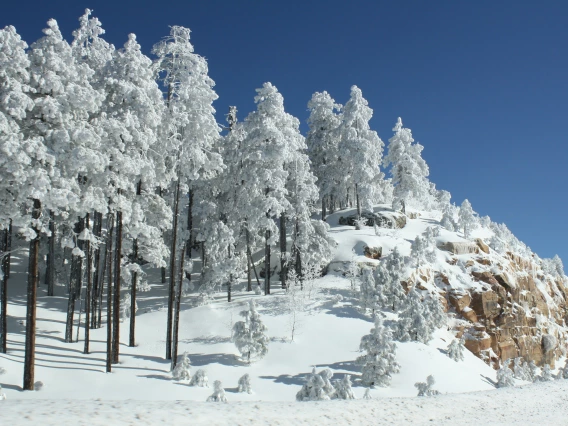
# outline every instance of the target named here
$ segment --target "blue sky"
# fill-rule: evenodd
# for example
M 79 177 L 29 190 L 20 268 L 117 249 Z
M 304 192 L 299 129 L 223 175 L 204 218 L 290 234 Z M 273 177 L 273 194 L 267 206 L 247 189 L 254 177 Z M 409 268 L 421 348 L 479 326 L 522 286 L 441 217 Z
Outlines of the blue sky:
M 557 253 L 568 263 L 568 250 L 566 244 L 568 204 L 566 188 L 568 184 L 566 130 L 568 87 L 568 24 L 568 1 L 541 1 L 396 1 L 286 0 L 178 1 L 158 2 L 126 1 L 32 1 L 3 3 L 0 26 L 14 25 L 28 44 L 39 38 L 48 18 L 56 18 L 65 36 L 69 38 L 86 6 L 103 22 L 107 40 L 120 47 L 133 31 L 148 55 L 153 44 L 169 33 L 168 25 L 189 26 L 196 52 L 206 57 L 220 98 L 216 104 L 220 121 L 230 105 L 238 106 L 241 119 L 254 108 L 254 89 L 271 80 L 284 96 L 287 111 L 299 118 L 305 132 L 308 115 L 306 105 L 313 92 L 326 90 L 340 103 L 346 103 L 351 85 L 359 86 L 375 113 L 371 124 L 385 143 L 392 135 L 391 129 L 399 115 L 425 149 L 423 153 L 438 188 L 449 190 L 458 205 L 467 197 L 477 212 L 503 223 L 542 257 L 550 257 Z

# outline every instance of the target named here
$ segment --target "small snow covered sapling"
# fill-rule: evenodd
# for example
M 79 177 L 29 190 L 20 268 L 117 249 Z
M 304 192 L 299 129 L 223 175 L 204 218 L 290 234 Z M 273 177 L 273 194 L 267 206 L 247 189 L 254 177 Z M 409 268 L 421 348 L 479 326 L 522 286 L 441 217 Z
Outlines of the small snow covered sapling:
M 448 357 L 457 362 L 459 361 L 463 361 L 464 359 L 464 349 L 465 349 L 463 336 L 460 340 L 456 339 L 453 340 L 450 344 L 447 350 L 447 353 Z
M 363 399 L 369 400 L 373 398 L 372 397 L 370 394 L 370 388 L 366 388 L 363 396 Z
M 381 386 L 385 387 L 389 385 L 393 374 L 399 371 L 400 366 L 396 361 L 396 345 L 392 339 L 392 333 L 389 328 L 383 326 L 381 317 L 377 316 L 375 320 L 375 327 L 371 329 L 370 334 L 363 336 L 360 345 L 360 350 L 367 352 L 356 359 L 356 363 L 362 366 L 362 382 L 366 385 L 372 387 L 377 386 Z
M 305 401 L 328 400 L 334 397 L 335 392 L 335 388 L 331 385 L 330 380 L 333 374 L 328 368 L 317 373 L 314 367 L 312 372 L 305 383 L 295 397 L 299 401 Z
M 190 380 L 190 360 L 187 352 L 184 352 L 181 361 L 176 364 L 176 366 L 172 372 L 172 378 L 177 381 L 186 380 Z
M 561 367 L 559 370 L 557 377 L 559 379 L 568 379 L 568 359 L 566 359 L 564 367 Z
M 196 371 L 196 372 L 191 378 L 189 385 L 190 386 L 208 387 L 208 378 L 205 371 L 202 369 L 200 369 Z
M 240 313 L 246 320 L 236 322 L 233 327 L 233 333 L 232 338 L 237 348 L 241 354 L 241 358 L 248 363 L 255 359 L 262 359 L 267 353 L 269 340 L 266 335 L 267 327 L 263 324 L 257 311 L 253 300 L 249 300 L 249 309 Z
M 251 381 L 250 376 L 247 372 L 238 381 L 238 392 L 252 394 Z
M 217 379 L 214 383 L 214 391 L 212 395 L 211 395 L 207 398 L 207 402 L 227 402 L 224 389 L 223 390 L 222 382 L 218 380 Z
M 354 222 L 356 231 L 357 230 L 362 230 L 367 223 L 367 219 L 362 217 L 360 219 L 356 219 Z
M 6 370 L 2 367 L 0 367 L 0 375 L 2 375 L 6 373 Z
M 509 367 L 510 361 L 506 360 L 501 367 L 497 372 L 497 388 L 507 387 L 511 387 L 515 385 L 513 374 L 512 370 Z
M 345 374 L 342 380 L 336 381 L 334 385 L 335 389 L 335 399 L 343 399 L 345 400 L 350 399 L 355 399 L 352 389 L 352 385 L 349 374 Z
M 3 393 L 1 383 L 0 385 L 0 401 L 3 400 L 5 400 L 7 398 L 5 393 Z
M 550 366 L 549 364 L 545 364 L 542 370 L 542 372 L 540 377 L 540 381 L 549 381 L 553 380 L 553 378 Z
M 528 365 L 526 362 L 522 363 L 522 357 L 518 357 L 514 359 L 513 374 L 514 378 L 516 379 L 528 381 L 532 381 L 530 377 L 530 373 L 528 370 Z
M 433 385 L 435 384 L 435 380 L 433 376 L 429 375 L 427 378 L 425 383 L 423 382 L 418 382 L 414 385 L 418 390 L 418 395 L 416 396 L 431 396 L 440 394 L 440 392 L 436 390 L 432 389 Z

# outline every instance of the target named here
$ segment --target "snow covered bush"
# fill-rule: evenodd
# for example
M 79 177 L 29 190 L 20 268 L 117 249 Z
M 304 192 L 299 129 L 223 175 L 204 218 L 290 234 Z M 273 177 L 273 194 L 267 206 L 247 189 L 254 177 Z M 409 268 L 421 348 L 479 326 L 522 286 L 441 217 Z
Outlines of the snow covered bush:
M 499 388 L 506 387 L 510 387 L 515 385 L 513 373 L 509 367 L 510 361 L 506 360 L 497 372 L 497 387 Z
M 464 236 L 467 240 L 470 237 L 471 231 L 475 229 L 478 225 L 478 221 L 476 217 L 476 213 L 474 212 L 470 203 L 466 198 L 460 207 L 459 214 L 459 225 L 461 229 L 463 229 Z
M 249 300 L 249 309 L 241 312 L 240 315 L 244 317 L 245 321 L 239 321 L 234 324 L 233 329 L 232 339 L 241 354 L 241 358 L 248 363 L 256 359 L 260 359 L 264 357 L 268 351 L 268 346 L 269 340 L 266 335 L 267 327 L 263 324 L 257 311 L 253 300 Z
M 518 357 L 514 359 L 513 364 L 513 377 L 516 379 L 528 381 L 532 381 L 530 377 L 530 372 L 528 369 L 528 365 L 526 362 L 522 362 L 523 358 L 522 357 Z
M 367 219 L 362 217 L 363 218 L 357 219 L 354 221 L 356 230 L 361 230 L 365 227 L 367 223 Z
M 316 374 L 315 368 L 313 368 L 312 372 L 299 392 L 297 393 L 296 398 L 299 401 L 305 401 L 328 400 L 334 397 L 335 389 L 331 384 L 330 380 L 332 376 L 331 370 L 325 369 Z
M 6 399 L 6 394 L 3 392 L 1 384 L 0 385 L 0 401 Z
M 465 351 L 464 341 L 463 337 L 460 339 L 454 339 L 450 344 L 447 350 L 448 357 L 457 362 L 464 360 L 464 349 Z
M 131 295 L 129 294 L 125 294 L 121 301 L 120 306 L 120 313 L 121 321 L 125 321 L 130 318 L 131 314 L 132 314 L 131 303 Z M 134 313 L 138 310 L 138 306 L 136 302 L 135 306 Z
M 190 380 L 190 361 L 187 351 L 182 354 L 181 359 L 177 364 L 172 372 L 172 378 L 177 381 L 186 380 Z
M 360 281 L 360 289 L 359 294 L 360 308 L 362 313 L 365 314 L 369 309 L 373 315 L 378 307 L 376 297 L 377 295 L 376 290 L 376 286 L 374 277 L 373 272 L 370 268 L 364 267 L 362 270 Z
M 212 395 L 211 395 L 207 398 L 207 402 L 222 402 L 226 403 L 227 401 L 225 394 L 225 392 L 222 386 L 222 382 L 218 380 L 217 380 L 215 381 L 214 382 L 214 390 Z
M 341 294 L 337 294 L 332 297 L 331 301 L 333 305 L 336 305 L 342 302 L 343 300 L 343 296 Z
M 389 385 L 393 375 L 399 371 L 400 366 L 396 361 L 396 345 L 392 339 L 392 333 L 389 328 L 383 326 L 382 317 L 378 316 L 375 320 L 375 326 L 371 329 L 369 334 L 362 337 L 360 345 L 360 350 L 366 353 L 356 359 L 356 363 L 362 366 L 362 383 L 369 387 L 380 386 L 385 387 Z
M 432 333 L 436 326 L 432 322 L 432 318 L 429 314 L 425 312 L 425 304 L 422 303 L 420 296 L 413 286 L 406 298 L 405 302 L 399 315 L 399 319 L 396 325 L 395 332 L 395 338 L 401 342 L 412 341 L 417 341 L 427 344 L 431 339 Z
M 6 370 L 2 367 L 0 367 L 0 375 L 2 375 L 6 373 Z
M 250 375 L 246 372 L 238 381 L 238 392 L 252 394 L 251 382 Z
M 540 377 L 540 381 L 549 381 L 553 380 L 553 378 L 550 366 L 549 364 L 545 364 L 542 370 L 542 372 Z
M 37 391 L 41 391 L 45 386 L 43 382 L 41 381 L 36 381 L 34 384 L 34 390 Z
M 535 361 L 530 361 L 528 364 L 524 363 L 525 368 L 528 373 L 528 380 L 532 382 L 535 382 L 539 380 L 540 372 L 540 368 L 533 362 Z
M 418 390 L 418 395 L 416 396 L 429 396 L 438 395 L 440 392 L 432 388 L 435 383 L 435 378 L 431 375 L 429 375 L 426 380 L 426 382 L 418 382 L 414 385 Z
M 566 359 L 565 364 L 564 366 L 559 368 L 559 373 L 558 371 L 557 379 L 568 379 L 568 359 Z
M 366 388 L 363 396 L 363 399 L 369 400 L 373 398 L 371 396 L 370 393 L 370 388 Z
M 386 304 L 394 311 L 399 310 L 402 306 L 406 298 L 406 294 L 401 284 L 405 271 L 405 263 L 404 258 L 400 253 L 396 246 L 386 261 L 386 269 L 388 273 L 385 281 L 378 277 L 377 278 L 377 282 L 379 286 L 382 286 Z
M 208 378 L 205 371 L 206 370 L 200 369 L 196 371 L 196 372 L 191 378 L 189 385 L 190 386 L 208 387 Z
M 335 392 L 335 399 L 343 399 L 345 400 L 350 399 L 355 399 L 351 386 L 352 386 L 349 374 L 345 374 L 342 380 L 334 382 Z

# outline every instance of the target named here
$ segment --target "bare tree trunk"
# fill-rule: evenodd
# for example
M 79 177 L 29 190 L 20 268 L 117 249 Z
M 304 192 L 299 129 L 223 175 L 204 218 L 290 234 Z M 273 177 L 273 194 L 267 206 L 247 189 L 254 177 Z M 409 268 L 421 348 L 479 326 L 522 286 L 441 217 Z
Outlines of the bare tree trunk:
M 176 253 L 179 207 L 180 179 L 178 176 L 174 197 L 174 205 L 173 228 L 172 243 L 170 257 L 170 281 L 168 297 L 167 333 L 166 340 L 166 359 L 172 360 L 172 337 L 173 315 L 174 294 L 175 282 L 175 269 Z
M 1 305 L 0 306 L 0 330 L 1 334 L 0 341 L 0 353 L 7 353 L 7 298 L 8 270 L 9 257 L 8 250 L 8 238 L 9 230 L 5 229 L 1 232 L 2 238 L 0 245 L 3 257 L 2 256 L 1 262 L 3 277 L 0 292 Z
M 250 246 L 250 232 L 247 227 L 246 230 L 246 242 L 247 246 L 248 268 L 248 274 L 250 278 L 250 269 L 251 265 L 254 272 L 256 281 L 258 286 L 260 287 L 260 282 L 252 256 L 252 254 Z M 252 291 L 252 288 L 251 283 L 249 278 L 249 281 L 247 291 Z
M 6 251 L 8 252 L 7 277 L 10 278 L 11 264 L 11 260 L 12 242 L 13 228 L 12 223 L 12 219 L 10 219 L 9 224 L 8 230 L 7 245 Z
M 361 219 L 361 210 L 359 194 L 358 189 L 358 184 L 355 184 L 355 193 L 356 199 L 357 215 L 358 219 Z
M 35 356 L 36 309 L 37 299 L 38 260 L 39 250 L 40 230 L 34 222 L 33 228 L 36 234 L 35 238 L 30 241 L 29 267 L 28 274 L 26 326 L 24 367 L 23 390 L 34 390 Z M 34 205 L 32 215 L 34 221 L 40 219 L 41 211 L 41 202 L 37 199 L 33 200 Z
M 68 303 L 65 337 L 65 342 L 69 343 L 73 342 L 73 335 L 75 303 L 77 296 L 77 292 L 81 289 L 82 283 L 82 269 L 83 257 L 76 255 L 72 255 L 72 263 L 70 284 L 69 288 Z M 85 226 L 85 220 L 81 217 L 75 226 L 74 232 L 77 236 L 82 232 Z M 84 247 L 82 240 L 75 239 L 77 246 L 82 250 Z
M 100 264 L 100 249 L 99 242 L 94 251 L 93 262 L 92 295 L 92 300 L 87 303 L 91 303 L 91 322 L 90 326 L 92 329 L 97 328 L 97 319 L 99 304 L 99 294 L 100 288 L 99 284 Z M 102 228 L 102 214 L 98 212 L 94 212 L 93 234 L 99 239 L 100 239 Z M 104 265 L 103 270 L 104 272 Z
M 300 281 L 301 286 L 301 290 L 303 290 L 303 271 L 302 267 L 301 254 L 297 244 L 295 244 L 295 268 L 296 274 L 297 276 Z M 299 237 L 299 225 L 298 220 L 296 220 L 295 227 L 295 241 L 297 241 Z
M 227 294 L 228 302 L 231 302 L 232 300 L 232 287 L 233 279 L 233 275 L 232 272 L 229 276 L 229 280 L 227 284 Z M 231 252 L 231 248 L 229 244 L 228 249 L 228 257 L 230 260 L 232 255 Z
M 174 369 L 177 363 L 178 351 L 179 323 L 181 302 L 182 286 L 184 274 L 184 261 L 187 242 L 183 245 L 180 258 L 179 271 L 179 280 L 178 280 L 175 298 L 175 307 L 173 327 L 172 357 L 172 370 Z
M 87 284 L 85 300 L 85 322 L 84 353 L 89 354 L 90 326 L 91 303 L 92 283 L 92 257 L 90 240 L 87 240 L 85 246 L 86 244 L 87 260 L 86 270 L 87 280 Z M 86 225 L 87 229 L 90 229 L 90 218 L 88 213 L 86 219 Z
M 112 356 L 112 287 L 113 289 L 112 280 L 112 246 L 114 226 L 114 215 L 109 212 L 108 219 L 109 228 L 108 228 L 105 258 L 107 263 L 106 266 L 108 270 L 107 274 L 108 278 L 107 291 L 107 342 L 106 372 L 111 372 Z
M 266 230 L 265 235 L 265 295 L 270 295 L 270 272 L 271 252 L 271 248 L 268 242 L 271 234 L 269 230 Z
M 333 214 L 335 211 L 335 197 L 332 195 L 330 195 L 329 198 L 329 208 L 330 212 L 328 213 Z
M 54 296 L 54 290 L 56 273 L 55 268 L 55 252 L 56 232 L 55 217 L 53 212 L 50 212 L 49 230 L 51 234 L 49 238 L 48 247 L 47 269 L 46 273 L 47 283 L 48 288 L 47 293 L 48 296 Z
M 135 322 L 136 320 L 135 315 L 137 283 L 137 272 L 132 272 L 131 291 L 131 296 L 130 319 L 129 342 L 129 347 L 135 347 Z M 136 238 L 133 241 L 133 253 L 132 253 L 134 261 L 137 262 L 138 252 L 138 242 Z
M 115 256 L 114 285 L 113 293 L 114 297 L 113 306 L 113 331 L 112 358 L 113 365 L 119 363 L 120 325 L 120 302 L 121 280 L 121 259 L 122 237 L 122 211 L 116 211 L 116 239 Z
M 166 269 L 165 267 L 161 267 L 161 283 L 164 284 L 166 283 Z M 158 187 L 158 190 L 159 196 L 163 198 L 163 189 L 160 187 Z M 162 239 L 164 235 L 164 232 L 162 232 Z M 171 96 L 170 94 L 169 96 Z
M 320 220 L 325 221 L 326 219 L 326 196 L 322 197 L 322 219 Z
M 280 217 L 279 232 L 280 230 L 280 255 L 281 271 L 280 270 L 281 287 L 285 290 L 287 287 L 286 281 L 287 275 L 287 264 L 286 253 L 287 249 L 286 230 L 286 216 L 283 212 Z
M 193 215 L 192 210 L 193 212 L 194 197 L 194 193 L 190 188 L 189 193 L 189 203 L 188 208 L 187 227 L 189 234 L 186 250 L 186 256 L 191 259 L 191 247 L 192 249 L 194 235 L 193 234 Z

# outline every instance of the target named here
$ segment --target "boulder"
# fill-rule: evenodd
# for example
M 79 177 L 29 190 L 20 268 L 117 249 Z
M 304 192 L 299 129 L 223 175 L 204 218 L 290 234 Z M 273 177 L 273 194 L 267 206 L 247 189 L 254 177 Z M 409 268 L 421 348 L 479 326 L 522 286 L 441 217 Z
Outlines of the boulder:
M 453 254 L 459 255 L 466 254 L 478 254 L 480 250 L 477 244 L 469 242 L 447 242 L 438 244 L 438 248 L 449 252 Z
M 479 316 L 486 319 L 490 319 L 494 318 L 498 316 L 501 310 L 501 308 L 498 302 L 499 299 L 498 294 L 491 290 L 488 290 L 483 292 L 474 292 L 472 295 L 472 302 L 470 306 L 476 313 Z
M 488 245 L 484 243 L 482 239 L 478 238 L 474 240 L 476 241 L 475 242 L 481 251 L 487 254 L 491 253 L 490 252 L 490 249 Z
M 461 311 L 461 315 L 467 320 L 475 324 L 478 320 L 477 316 L 474 310 L 473 311 L 470 307 L 466 307 Z
M 449 296 L 449 300 L 452 305 L 458 312 L 462 312 L 464 308 L 469 307 L 469 306 L 471 302 L 471 296 L 467 293 L 452 292 Z
M 387 211 L 374 212 L 376 213 L 366 212 L 361 213 L 362 218 L 366 219 L 366 226 L 372 226 L 377 225 L 377 226 L 390 229 L 403 228 L 406 224 L 406 216 L 402 213 Z M 357 215 L 353 214 L 345 217 L 341 216 L 337 222 L 341 225 L 355 226 L 355 222 L 357 219 Z
M 499 283 L 498 282 L 492 274 L 488 271 L 480 272 L 473 271 L 472 270 L 471 275 L 478 280 L 484 282 L 493 286 L 494 285 L 498 285 Z
M 382 247 L 373 247 L 365 246 L 364 249 L 364 254 L 367 258 L 376 259 L 380 259 L 382 255 Z

